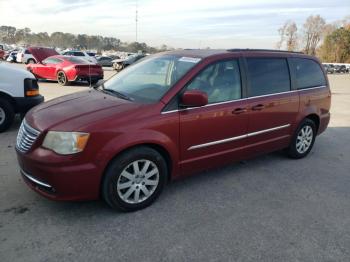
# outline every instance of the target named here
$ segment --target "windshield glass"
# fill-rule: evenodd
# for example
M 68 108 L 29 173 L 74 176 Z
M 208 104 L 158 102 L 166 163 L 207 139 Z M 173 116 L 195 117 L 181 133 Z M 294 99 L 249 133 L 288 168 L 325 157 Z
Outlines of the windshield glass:
M 104 83 L 104 88 L 113 90 L 126 95 L 133 100 L 143 103 L 152 103 L 160 100 L 163 95 L 187 72 L 197 63 L 201 60 L 198 58 L 183 57 L 171 55 L 164 55 L 162 56 L 149 57 L 140 61 L 125 69 Z

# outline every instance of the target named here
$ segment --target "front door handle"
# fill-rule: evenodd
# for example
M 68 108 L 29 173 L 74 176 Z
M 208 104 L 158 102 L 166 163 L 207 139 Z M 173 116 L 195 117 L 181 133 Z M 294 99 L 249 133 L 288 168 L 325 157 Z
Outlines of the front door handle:
M 233 110 L 232 113 L 233 114 L 239 114 L 244 113 L 248 110 L 245 108 L 237 108 Z
M 266 107 L 262 104 L 259 104 L 254 106 L 253 105 L 252 110 L 257 111 L 264 109 Z

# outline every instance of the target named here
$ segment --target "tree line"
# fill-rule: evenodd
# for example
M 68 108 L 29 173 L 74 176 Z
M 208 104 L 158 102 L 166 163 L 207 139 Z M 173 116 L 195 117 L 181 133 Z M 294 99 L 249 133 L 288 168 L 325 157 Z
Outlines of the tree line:
M 288 20 L 278 30 L 280 39 L 277 43 L 277 49 L 284 49 L 290 51 L 301 51 L 307 54 L 318 56 L 323 62 L 327 62 L 350 63 L 350 16 L 348 16 L 343 19 L 333 23 L 327 24 L 324 18 L 319 15 L 310 15 L 299 30 L 294 20 Z
M 153 53 L 170 49 L 165 44 L 158 48 L 149 46 L 145 43 L 134 42 L 130 43 L 123 42 L 119 39 L 114 37 L 105 37 L 98 35 L 75 34 L 60 32 L 53 32 L 51 35 L 46 32 L 40 32 L 38 33 L 32 32 L 30 28 L 25 28 L 19 29 L 15 27 L 3 25 L 4 26 L 0 26 L 0 43 L 23 45 L 24 46 L 30 45 L 35 46 L 44 46 L 64 49 L 69 48 L 74 48 L 88 50 L 96 50 L 99 52 L 104 51 L 115 50 L 129 52 L 136 52 L 140 51 L 148 53 Z

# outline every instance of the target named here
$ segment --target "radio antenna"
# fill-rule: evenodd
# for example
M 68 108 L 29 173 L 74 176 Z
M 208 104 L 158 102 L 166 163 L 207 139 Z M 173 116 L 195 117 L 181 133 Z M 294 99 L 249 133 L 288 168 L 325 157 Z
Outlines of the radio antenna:
M 136 6 L 135 21 L 135 32 L 136 38 L 135 37 L 136 41 L 135 39 L 136 43 L 138 40 L 138 0 L 136 0 Z

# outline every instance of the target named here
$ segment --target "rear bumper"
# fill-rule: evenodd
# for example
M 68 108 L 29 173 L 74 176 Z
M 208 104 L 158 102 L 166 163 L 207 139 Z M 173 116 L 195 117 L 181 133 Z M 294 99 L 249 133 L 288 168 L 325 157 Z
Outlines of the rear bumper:
M 86 75 L 77 75 L 73 81 L 87 81 L 91 79 L 93 81 L 97 81 L 103 79 L 103 75 L 94 75 L 90 76 Z
M 44 97 L 40 95 L 33 97 L 27 97 L 15 98 L 16 107 L 15 110 L 18 113 L 25 113 L 29 111 L 32 108 L 38 105 L 43 102 L 44 102 Z
M 320 119 L 320 123 L 318 131 L 318 135 L 324 132 L 328 126 L 328 125 L 330 121 L 330 114 L 328 111 L 328 113 L 321 115 Z
M 52 200 L 65 201 L 90 200 L 94 200 L 99 198 L 100 182 L 102 172 L 98 167 L 91 163 L 77 163 L 72 156 L 59 156 L 51 151 L 39 147 L 34 150 L 27 153 L 21 153 L 16 150 L 18 162 L 20 167 L 20 172 L 24 180 L 29 187 L 36 192 L 45 197 Z

